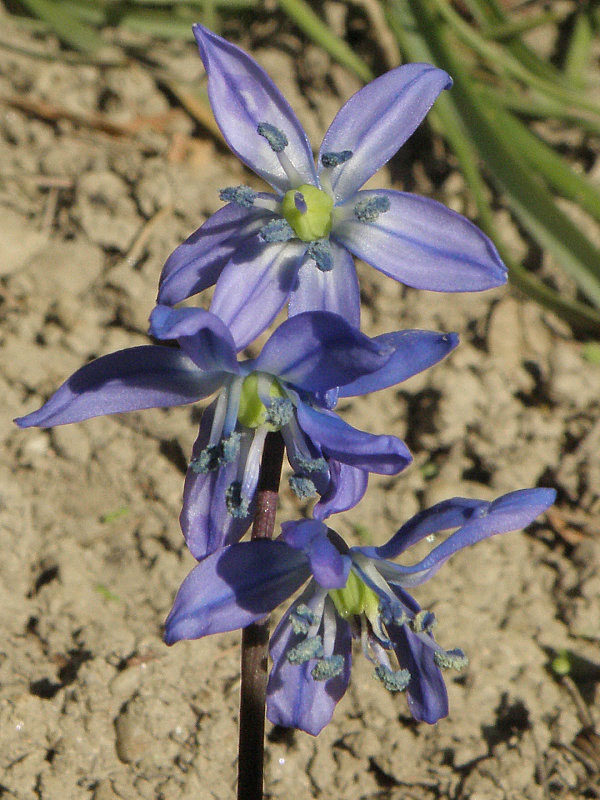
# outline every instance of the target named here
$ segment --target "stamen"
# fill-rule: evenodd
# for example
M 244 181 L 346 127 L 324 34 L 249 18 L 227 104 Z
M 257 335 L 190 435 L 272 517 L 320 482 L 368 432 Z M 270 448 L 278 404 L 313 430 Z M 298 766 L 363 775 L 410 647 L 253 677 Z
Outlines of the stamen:
M 437 666 L 442 669 L 448 669 L 463 670 L 469 663 L 468 658 L 462 650 L 457 648 L 452 650 L 444 651 L 440 650 L 434 652 L 434 661 Z
M 314 472 L 323 472 L 327 470 L 328 466 L 326 460 L 321 457 L 313 459 L 314 458 L 308 458 L 298 453 L 296 456 L 296 462 L 300 471 L 309 473 Z
M 308 255 L 314 260 L 319 270 L 323 272 L 327 272 L 332 270 L 334 264 L 332 251 L 328 239 L 323 239 L 310 242 L 308 245 L 307 250 Z
M 221 200 L 225 202 L 232 202 L 244 208 L 251 208 L 258 194 L 250 187 L 245 185 L 240 185 L 233 187 L 228 187 L 221 189 L 219 195 Z
M 287 398 L 272 398 L 270 405 L 266 405 L 266 423 L 272 425 L 277 428 L 281 428 L 288 423 L 293 413 L 293 403 Z
M 405 669 L 394 671 L 383 665 L 378 665 L 374 671 L 374 676 L 381 681 L 386 689 L 391 692 L 397 692 L 405 690 L 409 684 L 411 679 L 410 672 Z
M 217 445 L 209 446 L 200 452 L 197 457 L 190 461 L 190 468 L 197 474 L 204 474 L 219 469 L 229 463 L 233 462 L 237 456 L 240 448 L 240 434 L 234 431 L 230 436 L 221 440 Z
M 297 210 L 302 214 L 307 214 L 308 208 L 305 198 L 301 192 L 297 191 L 294 195 L 294 203 Z
M 321 681 L 330 679 L 339 675 L 343 672 L 344 664 L 344 657 L 339 654 L 320 659 L 312 669 L 311 674 L 314 680 Z
M 241 494 L 241 481 L 235 481 L 226 489 L 225 496 L 227 510 L 233 518 L 241 519 L 249 515 L 249 500 Z
M 316 619 L 315 615 L 311 609 L 304 604 L 299 604 L 289 616 L 290 623 L 295 634 L 307 635 L 311 626 L 315 623 Z
M 388 597 L 380 598 L 379 614 L 384 625 L 392 625 L 401 626 L 408 622 L 408 617 L 403 607 L 399 602 L 391 600 Z
M 277 153 L 281 152 L 288 144 L 288 138 L 282 131 L 270 123 L 263 122 L 258 125 L 257 130 L 258 134 L 265 138 L 273 151 Z
M 290 240 L 296 236 L 295 232 L 286 220 L 282 218 L 277 218 L 270 221 L 260 230 L 259 235 L 262 240 L 268 243 L 275 242 L 284 242 Z
M 425 610 L 420 610 L 410 621 L 411 628 L 416 633 L 429 633 L 437 626 L 437 620 L 433 612 Z
M 323 649 L 321 637 L 317 636 L 305 639 L 287 653 L 287 660 L 292 664 L 302 664 L 314 658 L 321 658 L 323 655 Z
M 390 207 L 390 202 L 388 197 L 380 195 L 375 195 L 359 201 L 354 208 L 354 214 L 359 221 L 365 223 L 374 221 L 382 214 L 388 211 Z
M 348 150 L 337 152 L 330 152 L 324 153 L 321 157 L 321 163 L 326 168 L 332 168 L 341 165 L 350 159 L 354 152 Z
M 288 480 L 290 487 L 299 499 L 307 499 L 315 496 L 317 492 L 315 485 L 311 479 L 301 475 L 291 475 Z

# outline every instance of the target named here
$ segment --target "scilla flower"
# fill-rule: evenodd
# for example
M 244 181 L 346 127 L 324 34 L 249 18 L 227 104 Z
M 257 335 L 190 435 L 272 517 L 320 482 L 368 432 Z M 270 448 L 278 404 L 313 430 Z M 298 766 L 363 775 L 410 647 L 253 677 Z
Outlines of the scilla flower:
M 307 312 L 284 322 L 272 335 L 257 358 L 238 362 L 233 337 L 222 321 L 212 313 L 199 309 L 158 306 L 151 315 L 150 331 L 157 339 L 176 340 L 180 348 L 153 345 L 131 348 L 100 358 L 77 371 L 40 409 L 16 421 L 20 427 L 48 427 L 119 412 L 192 403 L 217 393 L 217 398 L 203 415 L 186 479 L 181 524 L 189 548 L 197 559 L 240 538 L 250 526 L 263 446 L 268 432 L 281 430 L 294 473 L 289 483 L 300 497 L 322 495 L 315 514 L 322 516 L 353 506 L 364 494 L 369 472 L 397 474 L 412 461 L 405 444 L 395 436 L 377 436 L 354 429 L 328 409 L 316 406 L 338 387 L 340 396 L 358 395 L 392 385 L 439 361 L 457 345 L 457 335 L 405 330 L 370 339 L 340 317 L 327 312 Z
M 404 192 L 384 190 L 359 191 L 362 185 L 392 157 L 420 124 L 440 92 L 452 84 L 447 73 L 428 64 L 406 64 L 382 75 L 354 95 L 340 110 L 323 139 L 316 169 L 308 139 L 296 116 L 271 79 L 248 54 L 198 24 L 194 32 L 208 76 L 208 92 L 216 120 L 233 153 L 273 187 L 274 193 L 257 192 L 245 185 L 223 189 L 220 197 L 228 202 L 168 258 L 161 277 L 159 303 L 173 305 L 217 282 L 211 309 L 229 325 L 236 342 L 242 348 L 266 328 L 289 299 L 289 315 L 312 309 L 332 310 L 358 327 L 360 300 L 353 254 L 391 277 L 415 288 L 450 292 L 483 290 L 505 283 L 507 273 L 492 242 L 473 223 L 435 201 Z
M 247 626 L 267 614 L 308 581 L 305 591 L 287 611 L 272 636 L 270 651 L 273 662 L 267 693 L 267 716 L 272 723 L 301 729 L 315 736 L 331 719 L 335 706 L 345 692 L 350 679 L 352 638 L 360 640 L 363 653 L 374 665 L 373 676 L 391 693 L 406 692 L 409 708 L 414 718 L 432 724 L 449 712 L 442 670 L 467 666 L 467 656 L 457 648 L 446 650 L 434 639 L 435 615 L 422 609 L 406 590 L 429 579 L 454 552 L 490 536 L 527 526 L 555 500 L 554 489 L 535 489 L 512 492 L 490 503 L 454 497 L 414 516 L 382 547 L 347 547 L 341 538 L 322 522 L 310 520 L 282 523 L 283 535 L 277 540 L 234 544 L 202 561 L 184 580 L 165 625 L 166 644 Z M 417 564 L 402 567 L 391 560 L 428 535 L 454 528 L 458 529 Z

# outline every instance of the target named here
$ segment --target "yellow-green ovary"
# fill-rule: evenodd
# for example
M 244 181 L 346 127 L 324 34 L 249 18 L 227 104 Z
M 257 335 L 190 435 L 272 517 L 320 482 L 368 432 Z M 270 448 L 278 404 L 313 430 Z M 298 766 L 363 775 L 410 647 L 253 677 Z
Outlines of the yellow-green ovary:
M 340 615 L 344 619 L 354 615 L 359 615 L 363 613 L 369 618 L 374 618 L 378 614 L 379 606 L 379 599 L 374 591 L 371 589 L 351 571 L 346 584 L 344 588 L 330 591 L 329 595 L 332 599 L 337 610 Z
M 250 428 L 255 428 L 265 425 L 269 431 L 273 431 L 278 430 L 278 427 L 266 422 L 267 414 L 267 410 L 260 398 L 258 392 L 258 385 L 259 373 L 253 372 L 244 379 L 242 386 L 238 415 L 238 421 L 244 426 Z M 271 382 L 269 392 L 271 399 L 282 398 L 286 396 L 278 381 L 274 378 L 268 377 Z
M 333 200 L 327 193 L 309 184 L 305 184 L 286 192 L 282 202 L 282 211 L 283 215 L 301 241 L 309 242 L 323 238 L 331 232 L 332 221 Z M 303 213 L 296 207 L 295 197 L 297 192 L 302 194 L 307 210 Z

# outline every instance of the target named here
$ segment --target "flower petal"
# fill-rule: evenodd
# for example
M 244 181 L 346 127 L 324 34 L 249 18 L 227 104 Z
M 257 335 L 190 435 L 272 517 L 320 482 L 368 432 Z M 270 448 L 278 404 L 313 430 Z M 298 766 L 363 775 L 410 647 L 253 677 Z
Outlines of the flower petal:
M 312 310 L 328 311 L 341 315 L 352 325 L 358 328 L 360 324 L 360 294 L 357 274 L 353 258 L 346 249 L 330 239 L 330 245 L 333 255 L 334 266 L 331 270 L 324 272 L 317 268 L 315 262 L 309 257 L 305 258 L 298 275 L 298 285 L 290 297 L 289 312 L 290 316 Z
M 296 116 L 287 102 L 265 71 L 247 53 L 198 24 L 192 27 L 208 77 L 208 93 L 215 118 L 229 146 L 236 155 L 255 172 L 282 193 L 290 189 L 289 180 L 275 153 L 257 131 L 259 124 L 266 122 L 283 132 L 289 141 L 284 151 L 301 178 L 300 183 L 316 184 L 313 155 L 306 135 Z
M 325 135 L 320 149 L 318 161 L 318 174 L 322 172 L 321 156 L 325 153 L 351 151 L 352 155 L 346 162 L 332 170 L 331 175 L 333 189 L 337 201 L 343 201 L 357 190 L 381 167 L 390 159 L 419 126 L 441 91 L 450 87 L 452 82 L 447 73 L 428 64 L 413 63 L 403 65 L 386 73 L 373 81 L 353 95 L 339 111 Z
M 126 349 L 98 358 L 75 372 L 50 398 L 40 409 L 16 420 L 16 424 L 23 428 L 34 426 L 47 427 L 85 420 L 97 416 L 149 408 L 178 406 L 194 402 L 211 394 L 223 383 L 223 374 L 218 372 L 202 373 L 190 359 L 178 349 L 150 345 Z
M 260 619 L 295 592 L 309 577 L 310 571 L 304 554 L 280 541 L 255 540 L 231 545 L 206 557 L 185 579 L 178 592 L 172 609 L 165 623 L 165 642 L 170 645 L 182 639 L 196 639 L 210 634 L 233 630 L 246 626 Z
M 365 394 L 395 385 L 424 370 L 438 362 L 454 349 L 458 343 L 458 335 L 454 333 L 442 334 L 435 332 L 415 330 L 407 330 L 375 336 L 374 341 L 394 347 L 395 352 L 382 368 L 375 372 L 362 376 L 351 383 L 340 387 L 339 397 L 350 397 Z
M 428 554 L 423 560 L 412 566 L 401 566 L 386 562 L 385 570 L 379 569 L 389 581 L 394 581 L 405 587 L 417 585 L 426 581 L 457 551 L 493 535 L 521 529 L 525 527 L 554 502 L 557 493 L 552 489 L 531 489 L 516 491 L 501 497 L 489 504 L 482 504 L 465 524 Z M 383 565 L 378 564 L 378 569 Z
M 366 490 L 368 481 L 368 473 L 361 469 L 330 459 L 328 463 L 330 476 L 330 480 L 326 490 L 314 507 L 312 512 L 315 519 L 322 520 L 332 515 L 355 507 L 361 500 Z
M 205 223 L 171 254 L 164 265 L 160 278 L 158 297 L 158 302 L 162 304 L 173 305 L 215 284 L 222 270 L 242 241 L 255 234 L 264 224 L 268 215 L 259 209 L 246 209 L 233 203 L 229 203 L 207 219 Z
M 299 729 L 316 736 L 331 720 L 335 707 L 346 691 L 350 678 L 352 658 L 350 629 L 347 622 L 337 618 L 336 636 L 332 654 L 344 656 L 344 667 L 341 675 L 324 681 L 315 681 L 310 673 L 317 662 L 313 659 L 302 664 L 291 664 L 286 657 L 287 653 L 301 641 L 301 635 L 295 635 L 289 622 L 289 615 L 299 604 L 305 604 L 314 611 L 317 597 L 312 594 L 310 584 L 308 589 L 294 604 L 280 622 L 271 638 L 270 651 L 273 663 L 267 689 L 267 717 L 272 724 Z
M 202 371 L 221 371 L 239 374 L 240 370 L 237 360 L 235 344 L 230 331 L 220 318 L 211 312 L 198 308 L 174 308 L 164 305 L 157 305 L 150 316 L 150 335 L 163 340 L 176 339 L 181 347 Z
M 217 283 L 210 309 L 228 325 L 235 340 L 238 351 L 244 348 L 265 330 L 285 304 L 297 281 L 297 273 L 306 248 L 305 244 L 296 241 L 265 244 L 257 236 L 242 243 L 223 271 Z
M 507 271 L 492 241 L 466 218 L 433 200 L 389 189 L 356 193 L 355 200 L 370 196 L 387 198 L 390 203 L 389 209 L 370 222 L 361 222 L 351 216 L 335 225 L 335 236 L 355 255 L 390 277 L 414 288 L 446 292 L 479 291 L 502 285 L 507 281 Z
M 389 359 L 394 350 L 386 343 L 378 343 L 365 335 L 338 315 L 322 311 L 312 311 L 293 316 L 280 325 L 265 344 L 260 354 L 252 364 L 252 368 L 276 375 L 295 387 L 311 392 L 326 390 L 380 369 Z
M 184 486 L 182 510 L 180 516 L 180 524 L 188 547 L 195 558 L 201 559 L 219 548 L 236 542 L 246 533 L 252 522 L 254 511 L 254 504 L 250 505 L 248 515 L 242 518 L 234 517 L 228 513 L 225 500 L 225 493 L 237 476 L 240 454 L 235 460 L 219 469 L 204 473 L 196 473 L 192 467 L 188 468 Z M 192 459 L 197 458 L 202 450 L 208 445 L 216 401 L 203 412 L 198 438 L 194 445 Z
M 327 535 L 327 526 L 316 520 L 308 519 L 304 520 L 283 522 L 281 526 L 283 540 L 292 547 L 302 550 L 308 557 L 314 577 L 319 585 L 328 589 L 342 588 L 346 585 L 351 565 L 351 560 L 349 556 L 341 554 L 331 542 Z
M 334 413 L 320 412 L 300 402 L 297 407 L 298 422 L 302 430 L 310 436 L 312 440 L 320 446 L 324 454 L 344 463 L 371 472 L 390 475 L 399 473 L 411 462 L 412 458 L 405 444 L 399 438 L 384 435 L 378 436 L 357 430 L 346 423 Z

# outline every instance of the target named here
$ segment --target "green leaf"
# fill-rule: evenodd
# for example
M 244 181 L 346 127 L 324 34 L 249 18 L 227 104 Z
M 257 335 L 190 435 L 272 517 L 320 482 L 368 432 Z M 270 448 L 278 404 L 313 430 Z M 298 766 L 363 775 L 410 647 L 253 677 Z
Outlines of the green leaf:
M 104 41 L 91 26 L 76 17 L 74 13 L 60 0 L 21 0 L 31 13 L 45 22 L 51 27 L 62 42 L 80 51 L 93 54 L 105 45 Z

